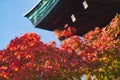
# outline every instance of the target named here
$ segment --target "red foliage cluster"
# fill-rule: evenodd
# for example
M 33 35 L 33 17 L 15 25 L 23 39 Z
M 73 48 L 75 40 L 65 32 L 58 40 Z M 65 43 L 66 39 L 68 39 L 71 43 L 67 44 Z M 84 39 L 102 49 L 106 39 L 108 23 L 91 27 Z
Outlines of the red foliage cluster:
M 120 77 L 120 59 L 120 15 L 117 15 L 110 23 L 110 24 L 105 27 L 101 29 L 98 27 L 95 28 L 95 30 L 89 32 L 82 37 L 82 41 L 78 36 L 74 36 L 70 37 L 69 38 L 64 40 L 60 46 L 61 51 L 62 50 L 66 50 L 69 53 L 75 54 L 80 56 L 80 58 L 83 63 L 84 60 L 84 65 L 87 65 L 88 70 L 91 75 L 95 75 L 100 79 L 106 79 L 104 78 L 111 79 L 115 79 L 119 77 Z M 86 72 L 87 74 L 87 69 Z M 81 65 L 80 63 L 79 65 Z
M 75 34 L 76 30 L 74 27 L 68 26 L 67 23 L 64 27 L 64 30 L 60 30 L 58 29 L 54 30 L 55 35 L 59 40 L 63 40 L 70 37 L 71 36 Z
M 60 35 L 58 37 L 64 36 L 65 40 L 61 39 L 63 40 L 59 48 L 55 47 L 56 43 L 54 41 L 50 43 L 45 44 L 40 41 L 40 37 L 37 34 L 33 33 L 28 33 L 16 38 L 12 40 L 5 50 L 0 50 L 0 80 L 51 80 L 69 80 L 80 79 L 80 78 L 83 74 L 87 74 L 94 75 L 99 79 L 101 80 L 108 79 L 116 79 L 120 77 L 120 15 L 117 15 L 111 22 L 110 24 L 105 27 L 101 29 L 97 27 L 95 30 L 91 31 L 86 34 L 80 40 L 80 37 L 75 35 L 73 37 L 72 34 L 74 34 L 75 30 L 73 27 L 65 27 L 65 30 L 56 33 Z
M 39 36 L 34 33 L 28 33 L 26 34 L 16 38 L 10 42 L 10 43 L 5 50 L 1 50 L 0 53 L 0 79 L 4 80 L 8 79 L 9 80 L 27 80 L 40 79 L 44 79 L 53 78 L 58 75 L 57 73 L 60 68 L 60 67 L 65 66 L 64 63 L 66 63 L 67 60 L 65 59 L 67 58 L 66 53 L 56 48 L 54 48 L 50 46 L 44 44 L 39 40 Z

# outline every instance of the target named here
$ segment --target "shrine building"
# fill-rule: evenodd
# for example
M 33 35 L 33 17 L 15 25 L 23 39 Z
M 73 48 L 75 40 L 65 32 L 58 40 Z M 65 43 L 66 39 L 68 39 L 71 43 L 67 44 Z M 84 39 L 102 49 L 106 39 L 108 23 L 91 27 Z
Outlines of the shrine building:
M 39 0 L 37 4 L 23 16 L 27 17 L 30 20 L 35 27 L 51 31 L 54 31 L 56 29 L 63 29 L 65 24 L 67 24 L 76 28 L 77 29 L 77 33 L 76 34 L 81 36 L 91 30 L 98 26 L 101 28 L 107 25 L 118 12 L 119 15 L 120 11 L 120 0 Z

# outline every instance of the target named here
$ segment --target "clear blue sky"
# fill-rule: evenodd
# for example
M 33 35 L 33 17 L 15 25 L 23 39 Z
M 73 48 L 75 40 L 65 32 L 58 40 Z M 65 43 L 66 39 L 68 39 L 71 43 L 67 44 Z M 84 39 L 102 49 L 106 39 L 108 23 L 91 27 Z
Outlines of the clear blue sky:
M 25 17 L 23 15 L 30 9 L 39 1 L 37 0 L 0 0 L 0 50 L 5 48 L 10 41 L 11 40 L 20 35 L 21 33 L 34 32 L 41 36 L 41 40 L 46 43 L 46 42 L 53 41 L 53 40 L 58 42 L 59 45 L 59 42 L 54 35 L 53 32 L 48 31 L 40 29 L 34 27 L 30 21 Z

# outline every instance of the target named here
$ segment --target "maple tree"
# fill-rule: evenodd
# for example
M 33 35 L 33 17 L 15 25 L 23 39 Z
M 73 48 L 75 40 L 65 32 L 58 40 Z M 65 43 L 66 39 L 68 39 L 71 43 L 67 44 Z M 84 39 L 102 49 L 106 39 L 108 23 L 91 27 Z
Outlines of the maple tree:
M 104 80 L 119 79 L 120 77 L 120 15 L 116 15 L 114 19 L 108 25 L 101 29 L 98 27 L 82 36 L 82 40 L 79 36 L 75 35 L 72 34 L 74 34 L 76 30 L 72 27 L 66 26 L 64 31 L 55 31 L 59 39 L 61 36 L 65 38 L 63 39 L 62 37 L 62 41 L 59 48 L 56 47 L 56 43 L 54 41 L 49 43 L 44 44 L 40 39 L 38 35 L 34 33 L 30 33 L 24 34 L 10 41 L 10 42 L 4 50 L 0 50 L 0 80 L 51 80 L 75 80 L 79 79 L 84 75 L 88 75 L 88 78 L 93 78 L 96 80 Z
M 76 33 L 76 29 L 75 28 L 70 26 L 67 24 L 66 23 L 63 30 L 59 29 L 55 29 L 54 32 L 55 36 L 60 40 L 62 41 L 63 40 L 70 37 L 71 36 L 72 36 Z

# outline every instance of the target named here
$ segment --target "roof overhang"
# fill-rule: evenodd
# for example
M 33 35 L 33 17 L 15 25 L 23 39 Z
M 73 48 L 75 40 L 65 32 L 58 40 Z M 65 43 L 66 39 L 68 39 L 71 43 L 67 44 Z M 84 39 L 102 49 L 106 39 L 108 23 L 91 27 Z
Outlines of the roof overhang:
M 70 26 L 74 26 L 77 30 L 77 34 L 79 35 L 83 35 L 85 33 L 98 26 L 101 27 L 102 27 L 108 24 L 114 16 L 118 13 L 120 13 L 120 0 L 40 0 L 29 12 L 25 14 L 25 18 L 26 17 L 32 22 L 35 27 L 44 29 L 53 31 L 53 30 L 57 28 L 62 29 L 64 29 L 63 28 L 65 24 L 69 24 Z M 84 2 L 86 2 L 87 6 L 84 5 Z

